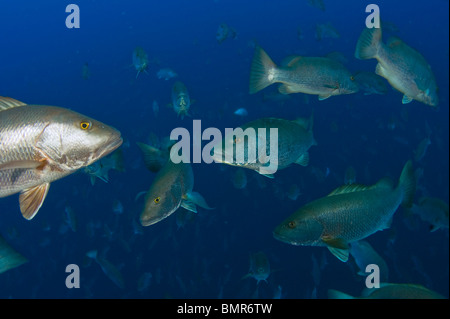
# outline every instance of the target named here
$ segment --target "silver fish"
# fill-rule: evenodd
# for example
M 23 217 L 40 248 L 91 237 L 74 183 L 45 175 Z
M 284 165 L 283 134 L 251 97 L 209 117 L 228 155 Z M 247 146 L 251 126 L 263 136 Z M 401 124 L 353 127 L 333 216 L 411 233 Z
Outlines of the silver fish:
M 61 107 L 37 105 L 29 105 L 10 98 L 0 97 L 0 197 L 5 197 L 20 192 L 19 200 L 21 213 L 28 220 L 32 219 L 42 205 L 49 189 L 50 183 L 73 173 L 79 169 L 90 165 L 118 148 L 122 143 L 120 132 L 115 129 L 89 117 Z
M 391 37 L 386 45 L 382 41 L 382 28 L 365 28 L 359 38 L 354 56 L 359 59 L 376 59 L 378 62 L 375 73 L 386 78 L 392 87 L 404 94 L 402 101 L 403 105 L 409 103 L 413 100 L 416 100 L 436 108 L 439 102 L 437 92 L 437 86 L 435 78 L 430 66 L 422 55 L 417 51 L 409 46 L 397 37 Z
M 300 118 L 294 121 L 275 118 L 262 118 L 247 123 L 240 127 L 245 136 L 247 129 L 254 129 L 257 134 L 255 144 L 248 143 L 247 139 L 243 136 L 237 136 L 234 131 L 230 134 L 225 135 L 222 142 L 222 150 L 218 147 L 214 148 L 214 153 L 212 157 L 215 162 L 252 169 L 265 176 L 273 179 L 273 172 L 268 172 L 267 167 L 273 165 L 277 166 L 277 170 L 285 168 L 294 163 L 304 166 L 307 166 L 309 162 L 309 155 L 308 151 L 310 147 L 317 144 L 313 136 L 312 128 L 313 116 L 309 118 Z M 255 161 L 250 161 L 250 154 L 261 154 L 261 152 L 271 158 L 270 161 L 262 162 L 260 157 Z M 277 128 L 277 140 L 272 141 L 272 137 L 267 138 L 272 128 Z M 277 156 L 274 154 L 267 154 L 269 150 L 272 150 L 271 142 L 277 143 Z M 234 148 L 232 162 L 227 156 L 227 151 L 232 151 Z M 243 163 L 236 160 L 240 158 L 244 159 Z M 266 131 L 262 133 L 258 131 L 265 128 Z
M 274 83 L 282 83 L 278 89 L 281 94 L 301 93 L 317 95 L 320 101 L 336 95 L 349 94 L 356 93 L 359 89 L 358 85 L 354 82 L 351 73 L 340 63 L 332 59 L 324 57 L 311 57 L 295 56 L 289 57 L 278 67 L 261 47 L 256 47 L 254 56 L 251 67 L 249 89 L 249 93 L 253 94 L 261 90 Z

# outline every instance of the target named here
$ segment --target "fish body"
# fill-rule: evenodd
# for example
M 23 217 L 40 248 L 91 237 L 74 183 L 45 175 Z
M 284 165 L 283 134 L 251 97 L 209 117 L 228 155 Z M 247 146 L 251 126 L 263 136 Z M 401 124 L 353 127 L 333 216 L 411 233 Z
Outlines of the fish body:
M 115 129 L 89 117 L 61 107 L 37 105 L 28 105 L 13 99 L 0 97 L 0 197 L 5 197 L 20 192 L 19 200 L 21 212 L 26 219 L 32 219 L 38 211 L 46 196 L 51 182 L 55 181 L 73 173 L 79 169 L 90 165 L 96 161 L 112 152 L 122 144 L 120 132 Z
M 140 221 L 142 226 L 149 226 L 158 222 L 166 218 L 175 212 L 180 206 L 196 213 L 196 204 L 206 209 L 211 209 L 199 193 L 193 192 L 194 178 L 192 168 L 190 164 L 181 162 L 176 164 L 169 159 L 162 169 L 157 174 L 146 196 L 145 206 L 140 216 Z
M 421 160 L 422 160 L 426 153 L 429 146 L 430 144 L 431 146 L 431 141 L 430 137 L 426 137 L 422 139 L 422 140 L 419 144 L 414 151 L 414 160 L 417 162 Z
M 172 105 L 174 110 L 177 114 L 177 116 L 180 116 L 182 120 L 183 119 L 185 115 L 189 115 L 189 113 L 188 113 L 191 103 L 191 102 L 188 91 L 186 87 L 182 82 L 178 81 L 176 82 L 175 82 L 172 88 Z
M 325 38 L 332 38 L 336 39 L 341 37 L 338 31 L 333 27 L 331 23 L 327 23 L 325 24 L 316 24 L 315 36 L 318 41 L 319 41 Z
M 178 75 L 175 71 L 169 68 L 163 68 L 158 71 L 157 74 L 158 79 L 162 79 L 166 80 L 166 81 L 171 79 L 177 77 Z
M 106 259 L 103 257 L 98 255 L 98 251 L 94 250 L 87 253 L 87 256 L 95 260 L 97 263 L 101 268 L 105 275 L 117 286 L 121 289 L 125 289 L 125 282 L 121 273 L 119 269 Z
M 240 108 L 236 110 L 233 114 L 235 114 L 235 115 L 244 117 L 248 115 L 248 111 L 244 108 Z
M 310 119 L 306 119 L 300 118 L 294 121 L 276 118 L 262 118 L 247 123 L 240 127 L 245 135 L 246 129 L 253 129 L 256 134 L 256 141 L 254 145 L 250 144 L 246 138 L 242 137 L 237 137 L 234 133 L 225 135 L 222 142 L 222 151 L 215 147 L 213 158 L 216 162 L 247 168 L 254 170 L 261 174 L 271 177 L 271 174 L 266 174 L 266 168 L 270 165 L 277 165 L 277 170 L 282 169 L 287 167 L 294 163 L 307 166 L 309 162 L 309 155 L 308 151 L 310 147 L 317 144 L 313 136 L 312 129 L 312 115 Z M 278 132 L 278 140 L 273 142 L 277 143 L 277 159 L 268 155 L 271 145 L 272 139 L 267 137 L 270 133 L 271 128 L 277 128 Z M 270 161 L 274 161 L 274 163 L 265 163 L 258 158 L 254 161 L 249 160 L 249 154 L 260 154 L 260 152 L 270 157 Z M 227 159 L 226 152 L 234 149 L 232 162 Z M 237 158 L 243 158 L 244 162 L 239 162 Z M 262 144 L 260 149 L 259 144 Z M 259 129 L 265 129 L 265 131 Z
M 141 72 L 147 72 L 147 67 L 148 69 L 149 62 L 147 54 L 143 48 L 139 46 L 134 49 L 132 56 L 132 64 L 137 71 L 136 79 L 138 77 Z
M 120 149 L 115 152 L 109 156 L 103 158 L 84 168 L 83 167 L 83 172 L 90 175 L 91 184 L 94 185 L 97 178 L 107 183 L 109 182 L 109 172 L 111 169 L 116 170 L 120 172 L 125 172 L 124 163 L 123 153 Z
M 401 204 L 411 207 L 415 188 L 415 179 L 411 161 L 407 161 L 404 167 L 398 184 L 395 188 L 390 180 L 382 179 L 376 184 L 372 186 L 354 185 L 345 185 L 338 188 L 327 196 L 313 201 L 305 205 L 278 225 L 273 232 L 274 237 L 279 240 L 293 245 L 326 246 L 339 259 L 344 262 L 348 260 L 349 250 L 348 244 L 363 239 L 380 230 L 389 228 L 393 215 Z
M 23 264 L 28 262 L 28 259 L 23 256 L 8 244 L 6 240 L 0 235 L 0 274 L 14 268 L 18 267 Z
M 258 281 L 257 282 L 258 285 L 260 281 L 264 281 L 267 282 L 267 278 L 268 278 L 271 272 L 270 268 L 270 264 L 268 259 L 265 253 L 261 252 L 257 252 L 250 255 L 250 264 L 249 273 L 245 276 L 242 278 L 249 278 L 249 277 L 253 278 Z
M 375 73 L 371 72 L 362 71 L 355 74 L 354 77 L 355 82 L 359 85 L 360 89 L 364 92 L 364 95 L 378 94 L 383 95 L 387 93 L 388 89 L 385 79 Z
M 369 274 L 365 272 L 367 265 L 372 264 L 379 266 L 380 282 L 388 282 L 389 276 L 389 270 L 388 266 L 386 262 L 374 249 L 366 240 L 362 240 L 355 242 L 351 243 L 350 253 L 353 257 L 359 269 L 358 275 L 366 277 Z
M 422 221 L 430 223 L 430 231 L 435 231 L 440 228 L 449 228 L 449 207 L 447 203 L 442 200 L 438 198 L 432 197 L 423 197 L 419 199 L 418 204 L 414 204 L 411 208 L 410 211 L 414 214 L 418 215 Z
M 439 100 L 437 93 L 437 86 L 435 78 L 430 66 L 422 55 L 417 51 L 409 46 L 400 39 L 396 37 L 391 37 L 385 45 L 382 41 L 382 28 L 367 28 L 363 30 L 358 41 L 355 53 L 355 57 L 359 59 L 368 59 L 375 58 L 378 62 L 375 73 L 387 79 L 391 86 L 403 94 L 402 104 L 406 104 L 414 100 L 424 103 L 432 107 L 437 107 Z
M 252 63 L 250 77 L 250 86 L 249 93 L 252 94 L 257 92 L 274 83 L 281 83 L 278 89 L 280 93 L 284 94 L 299 93 L 318 95 L 320 101 L 336 95 L 349 94 L 358 92 L 359 87 L 353 80 L 351 73 L 338 61 L 325 57 L 311 57 L 295 56 L 285 60 L 282 66 L 277 66 L 262 48 L 256 46 L 254 57 Z

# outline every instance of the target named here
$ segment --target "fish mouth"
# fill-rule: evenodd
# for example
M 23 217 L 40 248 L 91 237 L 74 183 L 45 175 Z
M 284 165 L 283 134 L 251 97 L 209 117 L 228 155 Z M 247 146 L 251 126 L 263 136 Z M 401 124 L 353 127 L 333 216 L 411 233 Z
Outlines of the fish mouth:
M 118 132 L 114 132 L 108 140 L 105 147 L 99 151 L 101 151 L 99 154 L 97 158 L 99 159 L 104 157 L 108 155 L 121 146 L 123 142 L 123 138 L 121 137 L 120 132 L 116 131 Z
M 165 218 L 166 217 L 160 218 L 147 218 L 143 216 L 140 217 L 140 222 L 143 227 L 149 226 L 157 223 Z

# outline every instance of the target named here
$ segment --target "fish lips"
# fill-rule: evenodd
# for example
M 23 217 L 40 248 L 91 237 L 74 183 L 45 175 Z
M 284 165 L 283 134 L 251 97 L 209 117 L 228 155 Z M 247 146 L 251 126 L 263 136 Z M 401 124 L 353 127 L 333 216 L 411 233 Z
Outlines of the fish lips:
M 104 147 L 99 148 L 96 153 L 96 158 L 99 159 L 104 157 L 108 155 L 122 145 L 123 141 L 123 139 L 119 131 L 115 130 L 110 136 Z

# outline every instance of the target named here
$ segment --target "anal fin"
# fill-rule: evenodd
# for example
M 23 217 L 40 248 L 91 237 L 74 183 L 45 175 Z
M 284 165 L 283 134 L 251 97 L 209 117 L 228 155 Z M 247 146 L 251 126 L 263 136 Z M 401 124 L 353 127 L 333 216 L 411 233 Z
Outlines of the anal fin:
M 49 189 L 50 183 L 45 183 L 34 187 L 24 190 L 20 193 L 19 199 L 20 209 L 24 218 L 31 220 L 36 214 L 42 205 L 45 199 Z

